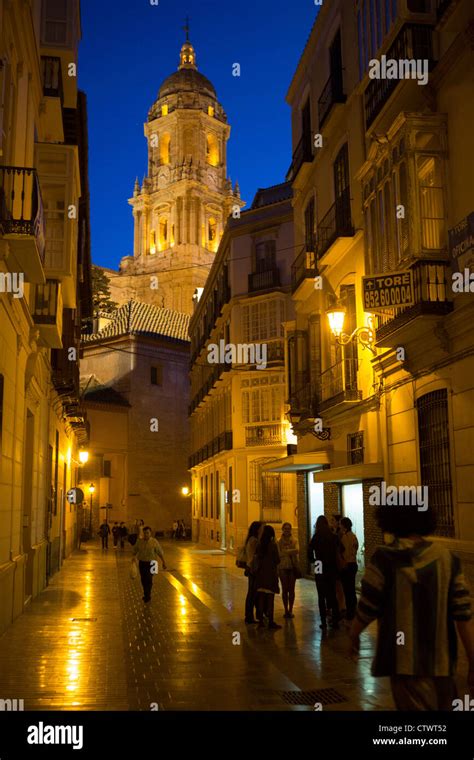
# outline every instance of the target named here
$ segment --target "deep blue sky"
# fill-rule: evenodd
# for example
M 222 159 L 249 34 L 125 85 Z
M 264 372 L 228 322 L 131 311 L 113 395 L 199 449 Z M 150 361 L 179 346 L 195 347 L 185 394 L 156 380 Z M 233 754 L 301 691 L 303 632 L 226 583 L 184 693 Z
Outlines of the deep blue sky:
M 285 95 L 317 12 L 313 0 L 161 0 L 157 6 L 151 6 L 149 0 L 81 0 L 82 38 L 79 61 L 79 86 L 87 93 L 89 126 L 89 167 L 91 200 L 92 256 L 94 262 L 117 270 L 120 257 L 133 252 L 133 219 L 127 200 L 132 195 L 135 176 L 141 180 L 147 169 L 147 153 L 142 124 L 163 80 L 177 69 L 180 49 L 185 37 L 183 29 L 186 15 L 190 16 L 190 39 L 196 51 L 198 69 L 212 81 L 231 125 L 231 135 L 228 144 L 228 176 L 240 183 L 242 197 L 249 206 L 257 189 L 283 181 L 291 160 L 290 108 L 285 101 Z M 235 61 L 241 64 L 241 78 L 232 77 L 232 65 Z

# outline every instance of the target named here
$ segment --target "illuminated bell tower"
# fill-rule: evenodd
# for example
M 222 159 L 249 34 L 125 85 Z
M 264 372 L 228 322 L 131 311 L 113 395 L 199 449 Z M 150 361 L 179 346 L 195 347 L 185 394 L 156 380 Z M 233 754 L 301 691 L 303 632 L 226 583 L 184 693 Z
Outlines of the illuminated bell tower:
M 227 175 L 226 146 L 231 130 L 212 83 L 197 70 L 195 49 L 189 40 L 188 35 L 181 49 L 179 69 L 164 81 L 150 110 L 144 130 L 148 145 L 148 172 L 141 185 L 136 181 L 133 197 L 129 201 L 133 209 L 134 225 L 134 254 L 121 260 L 119 280 L 133 278 L 133 287 L 126 287 L 128 295 L 156 305 L 186 313 L 192 314 L 192 297 L 196 289 L 204 286 L 228 218 L 235 208 L 243 206 L 237 184 L 233 187 Z M 126 299 L 118 298 L 115 286 L 111 295 L 121 302 Z

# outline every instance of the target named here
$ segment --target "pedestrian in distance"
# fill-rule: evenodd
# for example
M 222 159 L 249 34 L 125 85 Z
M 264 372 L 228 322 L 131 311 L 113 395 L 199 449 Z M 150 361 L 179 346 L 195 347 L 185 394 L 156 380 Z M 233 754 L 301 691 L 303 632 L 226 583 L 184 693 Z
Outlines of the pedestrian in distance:
M 115 522 L 112 528 L 112 532 L 114 548 L 116 549 L 117 547 L 120 535 L 120 530 L 119 523 Z
M 172 537 L 173 539 L 177 539 L 178 527 L 178 521 L 174 520 L 173 523 L 172 527 L 173 529 Z
M 102 549 L 108 549 L 108 537 L 111 531 L 107 521 L 106 521 L 100 525 L 99 531 L 98 533 L 101 537 L 102 545 Z
M 360 633 L 373 621 L 378 620 L 376 652 L 372 667 L 373 676 L 390 677 L 393 699 L 398 710 L 423 711 L 454 710 L 456 699 L 456 684 L 454 679 L 457 656 L 457 632 L 465 649 L 468 661 L 468 688 L 474 697 L 474 629 L 469 591 L 465 581 L 459 557 L 449 549 L 435 541 L 428 540 L 427 536 L 433 535 L 436 524 L 432 508 L 420 512 L 415 506 L 378 506 L 375 518 L 384 534 L 392 534 L 392 544 L 377 547 L 366 569 L 362 582 L 361 594 L 350 634 L 352 655 L 357 655 L 360 647 Z
M 275 531 L 270 525 L 262 525 L 259 530 L 259 538 L 252 561 L 251 570 L 255 572 L 255 585 L 257 593 L 258 627 L 261 628 L 265 626 L 264 620 L 266 616 L 268 623 L 268 628 L 273 630 L 280 629 L 282 626 L 274 622 L 274 595 L 280 593 L 278 575 L 278 568 L 280 561 L 279 551 L 275 539 Z
M 315 580 L 318 597 L 318 602 L 321 621 L 320 626 L 323 631 L 327 629 L 328 610 L 332 611 L 331 625 L 334 629 L 338 628 L 339 616 L 339 610 L 336 593 L 338 539 L 330 529 L 327 518 L 321 515 L 316 520 L 315 531 L 308 548 L 308 558 L 310 562 L 315 562 Z
M 151 592 L 153 583 L 154 567 L 158 566 L 154 564 L 161 558 L 163 570 L 167 569 L 162 549 L 158 541 L 152 537 L 152 529 L 147 525 L 143 530 L 143 537 L 137 539 L 136 543 L 133 549 L 134 559 L 131 561 L 138 561 L 138 567 L 144 594 L 143 599 L 145 603 L 151 602 Z
M 282 599 L 285 611 L 284 618 L 294 618 L 293 609 L 295 598 L 295 587 L 297 578 L 301 578 L 301 571 L 298 564 L 298 548 L 296 543 L 292 537 L 292 524 L 287 522 L 282 525 L 282 535 L 278 543 L 278 547 L 280 558 L 279 573 L 282 589 Z
M 125 541 L 128 535 L 128 530 L 125 523 L 121 522 L 119 530 L 120 540 L 120 547 L 122 551 L 124 549 Z
M 356 588 L 357 562 L 357 554 L 359 546 L 357 537 L 352 530 L 352 521 L 347 517 L 343 517 L 340 522 L 341 530 L 341 543 L 343 554 L 344 565 L 340 571 L 340 577 L 344 591 L 346 612 L 346 619 L 351 622 L 354 617 L 357 604 Z
M 257 592 L 255 584 L 256 578 L 256 574 L 250 570 L 258 541 L 258 533 L 262 523 L 259 521 L 254 521 L 250 525 L 244 546 L 246 567 L 243 574 L 248 578 L 248 589 L 245 604 L 245 624 L 254 624 L 258 622 L 255 618 L 254 614 L 254 610 L 256 606 L 257 598 Z

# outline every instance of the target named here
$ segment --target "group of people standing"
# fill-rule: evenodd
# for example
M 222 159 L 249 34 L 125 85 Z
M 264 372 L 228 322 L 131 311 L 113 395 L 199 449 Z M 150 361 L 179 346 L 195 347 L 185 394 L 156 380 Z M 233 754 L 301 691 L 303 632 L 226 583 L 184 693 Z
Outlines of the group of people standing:
M 248 589 L 245 606 L 245 623 L 257 625 L 264 628 L 266 620 L 269 629 L 280 629 L 281 625 L 274 622 L 274 596 L 280 593 L 279 578 L 282 585 L 282 597 L 285 611 L 284 618 L 292 618 L 295 598 L 295 582 L 302 574 L 298 564 L 298 547 L 292 537 L 292 527 L 290 523 L 283 523 L 281 538 L 276 542 L 274 529 L 269 525 L 255 520 L 250 526 L 243 550 L 245 566 L 245 574 L 248 578 Z
M 112 532 L 114 548 L 117 548 L 118 543 L 120 542 L 120 548 L 124 550 L 124 544 L 128 534 L 128 530 L 124 522 L 119 523 L 115 522 L 111 530 L 107 521 L 105 521 L 100 525 L 99 534 L 101 538 L 102 545 L 102 549 L 108 549 L 108 539 L 110 534 Z
M 245 568 L 245 574 L 248 578 L 248 589 L 245 606 L 245 623 L 264 627 L 266 621 L 270 629 L 282 628 L 274 620 L 274 596 L 280 593 L 280 580 L 285 618 L 293 618 L 296 580 L 303 576 L 298 561 L 298 547 L 292 536 L 292 525 L 287 522 L 283 524 L 281 538 L 277 541 L 273 527 L 255 520 L 250 526 L 245 543 L 240 552 L 238 566 Z M 352 531 L 351 519 L 334 514 L 330 524 L 325 516 L 320 516 L 317 520 L 314 533 L 308 548 L 308 560 L 314 564 L 316 584 L 321 622 L 321 628 L 325 630 L 329 621 L 332 628 L 337 628 L 342 615 L 349 621 L 354 618 L 357 604 L 356 586 L 358 539 Z
M 332 628 L 337 628 L 342 617 L 351 622 L 355 615 L 357 604 L 356 587 L 358 540 L 352 529 L 352 520 L 335 513 L 329 520 L 324 516 L 318 517 L 315 526 L 315 531 L 308 548 L 308 561 L 314 564 L 315 578 L 321 622 L 320 627 L 326 631 L 329 620 Z
M 181 520 L 174 521 L 172 528 L 173 528 L 172 537 L 174 539 L 186 539 L 186 526 L 184 520 L 180 519 Z

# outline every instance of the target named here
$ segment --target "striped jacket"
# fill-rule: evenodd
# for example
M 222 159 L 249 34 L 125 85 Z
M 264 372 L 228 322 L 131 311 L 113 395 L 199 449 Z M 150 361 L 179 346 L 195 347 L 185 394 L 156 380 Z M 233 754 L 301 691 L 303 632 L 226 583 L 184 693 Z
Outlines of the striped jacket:
M 376 653 L 371 672 L 376 676 L 409 675 L 424 677 L 453 675 L 456 667 L 457 641 L 454 622 L 471 619 L 471 605 L 459 558 L 449 550 L 436 543 L 424 540 L 416 543 L 408 539 L 398 539 L 391 545 L 377 548 L 365 572 L 362 582 L 361 594 L 356 615 L 365 626 L 377 618 L 379 627 Z

